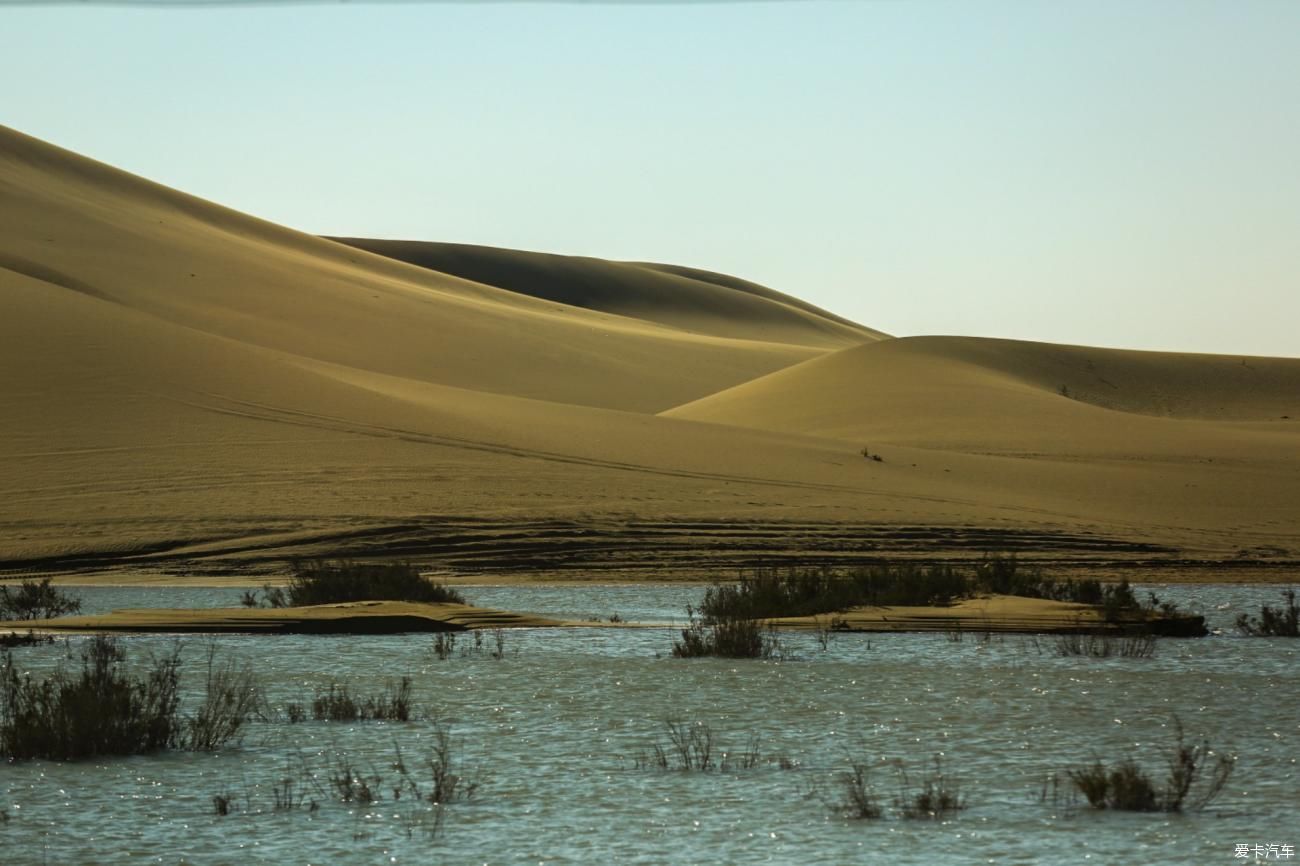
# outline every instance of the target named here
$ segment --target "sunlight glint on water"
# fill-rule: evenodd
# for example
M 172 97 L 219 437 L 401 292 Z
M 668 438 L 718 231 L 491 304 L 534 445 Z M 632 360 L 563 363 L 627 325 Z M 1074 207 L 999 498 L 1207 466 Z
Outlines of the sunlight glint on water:
M 380 689 L 385 677 L 413 675 L 419 707 L 451 727 L 458 754 L 483 782 L 474 800 L 446 808 L 442 834 L 432 835 L 427 808 L 390 794 L 367 808 L 331 800 L 325 779 L 344 757 L 365 772 L 391 778 L 396 746 L 416 774 L 430 742 L 432 722 L 289 725 L 278 718 L 253 725 L 242 747 L 215 754 L 176 754 L 64 764 L 37 762 L 0 767 L 0 859 L 5 863 L 762 863 L 931 862 L 940 854 L 993 863 L 1232 863 L 1235 843 L 1295 843 L 1300 713 L 1296 642 L 1219 637 L 1163 642 L 1150 660 L 1058 658 L 1047 641 L 1017 636 L 951 643 L 942 635 L 837 635 L 824 652 L 810 634 L 785 638 L 798 659 L 781 662 L 678 661 L 668 658 L 670 630 L 596 629 L 509 631 L 500 662 L 484 652 L 438 661 L 429 635 L 217 637 L 220 650 L 255 660 L 265 678 L 273 717 L 336 677 L 363 693 Z M 1058 769 L 1131 754 L 1162 775 L 1176 715 L 1190 734 L 1241 756 L 1227 793 L 1209 812 L 1189 815 L 1097 814 L 1083 807 L 1039 802 L 1044 782 Z M 850 755 L 877 762 L 872 780 L 887 804 L 897 789 L 897 758 L 916 776 L 937 753 L 961 785 L 970 807 L 949 822 L 845 820 L 827 807 Z M 680 619 L 699 587 L 512 587 L 468 587 L 473 603 L 577 618 Z M 721 748 L 743 749 L 754 733 L 765 756 L 788 758 L 795 770 L 765 762 L 755 769 L 703 774 L 634 769 L 635 759 L 663 737 L 663 720 L 672 717 L 707 722 Z M 95 588 L 82 591 L 88 611 L 130 606 L 233 604 L 239 591 L 226 589 Z M 1170 587 L 1160 593 L 1198 608 L 1224 629 L 1238 612 L 1278 601 L 1276 587 Z M 288 776 L 321 808 L 275 812 L 273 787 Z M 18 650 L 14 656 L 35 671 L 48 669 L 77 644 L 61 644 Z M 172 636 L 138 636 L 123 640 L 134 659 L 172 646 Z M 188 686 L 197 686 L 206 637 L 185 637 Z M 217 817 L 211 800 L 217 793 L 233 797 L 232 814 Z

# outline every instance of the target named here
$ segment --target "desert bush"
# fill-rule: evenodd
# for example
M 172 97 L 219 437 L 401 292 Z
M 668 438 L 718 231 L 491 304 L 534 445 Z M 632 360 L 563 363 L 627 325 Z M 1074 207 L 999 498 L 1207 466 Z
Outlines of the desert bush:
M 0 662 L 0 754 L 12 760 L 35 759 L 73 760 L 104 755 L 133 755 L 169 749 L 214 750 L 236 739 L 260 700 L 260 689 L 251 668 L 218 663 L 213 652 L 209 654 L 207 690 L 195 716 L 180 714 L 179 695 L 180 648 L 155 659 L 141 675 L 133 676 L 124 669 L 125 655 L 114 639 L 97 635 L 86 642 L 80 654 L 81 670 L 75 675 L 61 667 L 42 681 L 19 673 L 7 651 Z
M 437 632 L 435 635 L 433 648 L 435 656 L 440 660 L 447 660 L 454 654 L 456 642 L 456 634 L 453 632 Z
M 284 587 L 264 586 L 262 600 L 253 599 L 254 603 L 272 607 L 293 607 L 366 600 L 383 600 L 428 603 L 465 603 L 464 597 L 454 589 L 422 577 L 414 566 L 408 563 L 361 563 L 353 561 L 295 563 L 289 583 Z M 243 600 L 246 605 L 249 601 L 247 593 Z
M 742 749 L 726 749 L 717 743 L 712 729 L 707 723 L 671 718 L 664 721 L 666 739 L 653 743 L 648 751 L 635 758 L 634 764 L 637 769 L 647 769 L 693 771 L 723 771 L 752 769 L 762 763 L 775 763 L 783 769 L 792 769 L 797 763 L 785 755 L 764 758 L 758 737 L 751 733 Z
M 81 608 L 81 600 L 53 587 L 49 577 L 38 580 L 26 580 L 15 586 L 0 586 L 0 620 L 36 620 L 49 619 L 78 612 Z
M 855 819 L 877 819 L 883 816 L 883 809 L 869 781 L 869 768 L 864 762 L 851 761 L 848 769 L 839 775 L 841 798 L 836 807 L 836 811 Z
M 311 710 L 312 718 L 319 721 L 349 722 L 373 720 L 409 721 L 411 717 L 411 677 L 403 676 L 398 682 L 387 682 L 383 694 L 368 696 L 360 699 L 353 697 L 347 684 L 331 683 L 326 691 L 317 693 L 312 701 Z M 297 714 L 290 704 L 289 712 L 291 722 Z
M 1140 604 L 1127 580 L 1105 585 L 1096 580 L 1053 579 L 1039 569 L 1025 567 L 1013 556 L 988 556 L 966 571 L 945 564 L 889 563 L 844 569 L 822 568 L 758 568 L 743 574 L 735 584 L 715 584 L 708 588 L 698 610 L 705 626 L 727 619 L 759 620 L 778 617 L 813 616 L 862 606 L 945 605 L 983 593 L 1003 594 L 1097 605 L 1111 627 L 1149 623 L 1155 631 L 1170 624 L 1161 622 L 1158 616 L 1175 616 L 1177 606 L 1151 595 L 1148 602 Z M 1177 628 L 1167 633 L 1203 633 L 1203 621 L 1189 621 L 1173 623 Z
M 779 657 L 781 652 L 780 644 L 771 628 L 765 629 L 759 621 L 728 615 L 718 616 L 707 622 L 692 607 L 688 606 L 689 625 L 681 631 L 681 639 L 673 642 L 672 657 L 691 658 L 713 656 L 731 658 L 756 658 L 767 659 Z
M 214 751 L 229 742 L 236 742 L 249 718 L 258 712 L 263 701 L 261 688 L 251 664 L 236 665 L 231 659 L 220 663 L 216 656 L 216 649 L 213 645 L 208 652 L 205 696 L 196 713 L 185 721 L 184 748 L 196 751 Z
M 381 798 L 382 777 L 375 772 L 368 776 L 357 772 L 348 761 L 340 760 L 330 773 L 328 780 L 331 788 L 340 801 L 346 803 L 356 803 L 363 806 L 372 804 Z
M 1285 605 L 1279 608 L 1263 605 L 1258 616 L 1253 617 L 1243 613 L 1237 618 L 1236 626 L 1242 633 L 1253 636 L 1284 637 L 1300 637 L 1300 606 L 1297 602 L 1297 593 L 1293 587 L 1283 591 Z
M 1177 724 L 1176 744 L 1168 761 L 1168 775 L 1163 788 L 1158 788 L 1150 775 L 1131 757 L 1124 758 L 1108 769 L 1098 758 L 1090 765 L 1069 770 L 1068 777 L 1092 808 L 1131 811 L 1179 812 L 1189 809 L 1195 811 L 1203 809 L 1221 794 L 1235 766 L 1235 759 L 1227 755 L 1215 753 L 1206 741 L 1195 745 L 1187 744 L 1181 724 Z
M 406 789 L 413 793 L 417 800 L 423 800 L 439 806 L 472 799 L 481 784 L 475 776 L 467 775 L 460 767 L 449 729 L 440 722 L 434 725 L 431 749 L 425 760 L 429 776 L 428 786 L 423 785 L 405 764 L 400 748 L 397 748 L 393 768 L 400 774 Z
M 177 746 L 182 732 L 178 694 L 179 650 L 158 659 L 142 678 L 131 677 L 123 669 L 124 654 L 112 638 L 92 637 L 82 649 L 80 675 L 69 674 L 63 667 L 44 680 L 36 681 L 29 675 L 20 675 L 7 651 L 0 665 L 0 753 L 12 760 L 40 758 L 66 760 L 105 755 L 126 755 L 152 752 Z
M 943 820 L 953 813 L 965 808 L 965 803 L 954 780 L 944 774 L 941 759 L 937 754 L 933 760 L 933 768 L 922 777 L 917 785 L 913 786 L 904 766 L 900 763 L 898 767 L 900 789 L 894 804 L 902 817 L 910 819 L 926 819 Z
M 1059 656 L 1082 656 L 1096 658 L 1105 658 L 1113 656 L 1125 658 L 1150 658 L 1155 654 L 1157 638 L 1153 635 L 1140 633 L 1119 635 L 1082 633 L 1075 633 L 1055 635 L 1055 649 Z
M 953 568 L 944 565 L 925 567 L 905 563 L 836 570 L 828 568 L 791 569 L 759 568 L 742 576 L 736 584 L 716 584 L 708 588 L 699 609 L 707 624 L 725 617 L 755 619 L 783 616 L 811 616 L 865 605 L 944 604 L 969 593 L 969 584 Z

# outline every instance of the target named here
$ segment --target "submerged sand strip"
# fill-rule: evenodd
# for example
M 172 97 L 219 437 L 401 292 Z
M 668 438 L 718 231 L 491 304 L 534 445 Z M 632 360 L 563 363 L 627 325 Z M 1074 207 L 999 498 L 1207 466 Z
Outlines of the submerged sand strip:
M 361 634 L 454 631 L 489 628 L 558 627 L 569 623 L 538 616 L 451 603 L 434 604 L 388 601 L 362 601 L 291 608 L 123 609 L 104 614 L 31 621 L 0 623 L 0 629 L 86 632 L 291 633 L 346 633 Z
M 301 634 L 322 633 L 373 634 L 532 627 L 635 628 L 681 628 L 662 623 L 618 623 L 556 620 L 536 615 L 452 603 L 434 604 L 388 601 L 365 601 L 292 608 L 124 609 L 105 614 L 30 621 L 0 622 L 0 632 L 141 632 Z M 1177 636 L 1200 636 L 1206 632 L 1200 616 L 1137 615 L 1119 622 L 1107 621 L 1101 608 L 1083 604 L 1022 597 L 993 595 L 963 600 L 948 606 L 874 606 L 812 616 L 763 619 L 776 628 L 884 632 L 956 631 L 1043 633 L 1134 631 Z
M 854 608 L 843 612 L 813 616 L 777 618 L 770 621 L 777 628 L 828 628 L 849 631 L 892 632 L 945 631 L 1046 633 L 1095 632 L 1128 629 L 1144 630 L 1159 634 L 1197 636 L 1204 634 L 1203 619 L 1195 616 L 1169 616 L 1161 614 L 1128 619 L 1118 623 L 1108 622 L 1101 608 L 1086 604 L 1004 595 L 993 595 L 961 600 L 949 606 L 875 606 Z

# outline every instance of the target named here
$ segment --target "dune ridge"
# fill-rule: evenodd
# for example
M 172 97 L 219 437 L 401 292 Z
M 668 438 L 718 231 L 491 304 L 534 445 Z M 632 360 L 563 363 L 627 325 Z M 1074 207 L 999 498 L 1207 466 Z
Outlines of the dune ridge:
M 959 337 L 891 338 L 749 281 L 692 268 L 403 241 L 332 241 L 243 215 L 0 128 L 0 453 L 0 563 L 17 568 L 254 568 L 289 554 L 422 555 L 431 566 L 653 572 L 658 550 L 666 570 L 708 571 L 771 558 L 854 560 L 891 554 L 971 556 L 1006 543 L 1025 555 L 1105 562 L 1300 561 L 1300 361 L 1130 352 Z
M 432 270 L 568 306 L 630 317 L 691 332 L 743 339 L 763 339 L 818 348 L 840 348 L 888 336 L 856 324 L 807 303 L 756 284 L 688 268 L 632 263 L 460 244 L 356 238 L 330 238 L 344 244 Z

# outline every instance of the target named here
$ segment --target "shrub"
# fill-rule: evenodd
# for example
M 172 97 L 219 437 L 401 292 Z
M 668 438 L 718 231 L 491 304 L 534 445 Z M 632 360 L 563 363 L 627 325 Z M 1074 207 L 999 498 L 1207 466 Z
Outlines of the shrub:
M 1100 606 L 1108 622 L 1146 621 L 1156 614 L 1175 616 L 1176 605 L 1161 601 L 1152 594 L 1146 606 L 1138 602 L 1127 580 L 1105 585 L 1094 579 L 1051 579 L 1038 569 L 1024 568 L 1014 556 L 987 556 L 967 572 L 946 564 L 889 563 L 845 569 L 819 568 L 757 568 L 741 576 L 736 584 L 715 584 L 707 589 L 699 610 L 706 625 L 725 617 L 756 619 L 790 616 L 812 616 L 862 606 L 914 605 L 919 606 L 944 605 L 982 593 L 1024 596 Z M 1197 631 L 1194 623 L 1185 623 L 1189 632 Z
M 257 712 L 263 700 L 261 689 L 251 665 L 236 666 L 233 661 L 217 662 L 215 646 L 209 648 L 207 663 L 207 675 L 205 696 L 196 713 L 186 721 L 185 748 L 196 751 L 213 751 L 228 742 L 237 741 L 247 720 Z
M 406 766 L 398 749 L 393 767 L 400 773 L 408 789 L 419 799 L 428 801 L 436 806 L 444 806 L 454 802 L 472 799 L 480 785 L 477 779 L 463 774 L 459 768 L 449 730 L 443 724 L 436 724 L 433 733 L 433 743 L 426 761 L 429 773 L 429 788 L 422 787 Z
M 757 736 L 751 734 L 744 748 L 739 750 L 718 749 L 712 729 L 707 723 L 686 721 L 679 719 L 668 719 L 664 721 L 668 742 L 661 741 L 652 744 L 651 751 L 635 758 L 635 766 L 640 769 L 679 770 L 683 771 L 738 770 L 752 769 L 764 760 Z M 775 762 L 784 769 L 794 768 L 795 764 L 788 756 L 782 755 L 765 759 L 770 762 Z M 720 753 L 720 758 L 715 757 L 715 753 Z
M 868 768 L 864 762 L 852 761 L 848 770 L 840 774 L 839 778 L 842 794 L 842 798 L 838 805 L 838 811 L 854 819 L 879 819 L 883 814 L 883 810 L 878 799 L 869 783 Z
M 384 694 L 357 699 L 352 696 L 347 686 L 332 682 L 326 692 L 318 692 L 312 702 L 312 718 L 316 720 L 346 722 L 374 720 L 409 721 L 411 717 L 411 678 L 405 675 L 397 683 L 387 682 Z M 291 704 L 289 710 L 290 721 L 301 715 Z
M 178 715 L 179 651 L 158 659 L 142 678 L 132 678 L 122 668 L 124 654 L 113 639 L 99 636 L 91 638 L 82 650 L 80 676 L 70 675 L 62 667 L 46 680 L 34 681 L 29 674 L 21 677 L 7 652 L 0 668 L 0 753 L 13 760 L 40 758 L 67 760 L 106 755 L 129 755 L 156 751 L 176 746 L 181 736 L 181 721 Z
M 1182 812 L 1185 807 L 1195 810 L 1203 809 L 1220 795 L 1235 765 L 1235 758 L 1215 753 L 1204 740 L 1200 745 L 1187 745 L 1181 723 L 1177 723 L 1177 742 L 1168 762 L 1168 777 L 1162 790 L 1158 788 L 1148 773 L 1131 757 L 1122 760 L 1109 769 L 1099 760 L 1088 766 L 1067 771 L 1069 778 L 1093 808 L 1132 811 Z
M 362 563 L 351 561 L 296 563 L 288 585 L 284 588 L 264 586 L 262 603 L 271 607 L 292 607 L 366 600 L 407 601 L 425 603 L 465 603 L 464 597 L 454 589 L 422 577 L 414 566 L 408 563 Z M 246 605 L 250 599 L 246 592 L 243 600 Z
M 900 792 L 894 802 L 903 818 L 943 820 L 951 814 L 965 808 L 965 803 L 954 780 L 944 775 L 941 758 L 937 754 L 933 760 L 933 770 L 924 776 L 917 787 L 913 788 L 904 767 L 899 765 Z
M 691 658 L 713 656 L 732 658 L 757 658 L 768 659 L 780 656 L 780 644 L 771 628 L 765 632 L 763 626 L 757 621 L 729 615 L 718 617 L 707 623 L 692 607 L 688 606 L 689 625 L 681 631 L 681 639 L 673 643 L 672 656 L 679 658 Z
M 1126 634 L 1122 636 L 1073 633 L 1056 635 L 1055 646 L 1058 656 L 1084 656 L 1096 658 L 1104 658 L 1115 656 L 1126 658 L 1149 658 L 1155 654 L 1157 637 L 1149 634 Z
M 0 586 L 0 620 L 35 620 L 50 619 L 78 612 L 81 608 L 81 601 L 52 586 L 50 578 L 46 577 L 38 581 L 25 580 L 16 587 Z
M 1258 617 L 1252 617 L 1244 613 L 1239 616 L 1236 622 L 1236 627 L 1245 634 L 1253 636 L 1300 637 L 1300 606 L 1297 602 L 1297 594 L 1295 589 L 1291 588 L 1282 592 L 1286 605 L 1278 609 L 1264 604 Z
M 454 654 L 456 641 L 456 636 L 454 632 L 436 632 L 433 647 L 435 656 L 440 660 L 447 660 Z
M 142 676 L 132 676 L 124 670 L 125 654 L 112 637 L 90 637 L 81 652 L 81 672 L 74 676 L 61 667 L 45 680 L 36 681 L 29 675 L 19 675 L 7 651 L 0 666 L 0 754 L 12 760 L 35 759 L 73 760 L 104 755 L 133 755 L 169 749 L 212 750 L 236 739 L 260 700 L 260 690 L 250 668 L 217 663 L 214 652 L 209 653 L 207 691 L 196 715 L 187 718 L 179 713 L 179 647 L 154 661 Z

